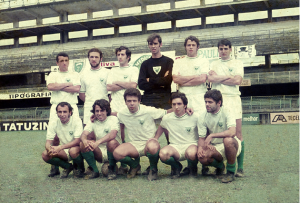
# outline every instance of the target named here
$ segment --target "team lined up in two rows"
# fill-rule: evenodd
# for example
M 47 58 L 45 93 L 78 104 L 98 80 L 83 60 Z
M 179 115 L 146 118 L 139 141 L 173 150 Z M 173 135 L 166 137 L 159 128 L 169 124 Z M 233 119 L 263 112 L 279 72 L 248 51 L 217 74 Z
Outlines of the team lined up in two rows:
M 147 40 L 152 57 L 143 62 L 140 69 L 128 65 L 132 54 L 129 49 L 122 46 L 116 49 L 116 53 L 120 66 L 111 70 L 101 67 L 102 53 L 99 49 L 92 49 L 87 53 L 92 68 L 80 77 L 78 73 L 68 72 L 69 59 L 67 54 L 59 53 L 57 57 L 58 72 L 51 73 L 47 80 L 47 88 L 52 91 L 49 127 L 47 131 L 46 149 L 42 156 L 45 162 L 52 164 L 49 176 L 54 176 L 60 174 L 58 165 L 65 169 L 61 177 L 65 178 L 74 168 L 74 176 L 82 177 L 86 174 L 87 179 L 99 177 L 99 172 L 95 161 L 102 162 L 108 161 L 108 179 L 116 179 L 116 161 L 122 162 L 118 173 L 128 173 L 127 177 L 131 178 L 140 172 L 140 157 L 146 155 L 149 159 L 150 165 L 144 173 L 148 175 L 148 180 L 154 180 L 158 178 L 158 171 L 157 164 L 159 159 L 164 163 L 171 165 L 171 177 L 175 178 L 188 174 L 192 176 L 197 176 L 197 164 L 199 160 L 202 165 L 202 175 L 209 175 L 209 166 L 216 167 L 216 175 L 221 177 L 225 168 L 224 161 L 227 160 L 227 174 L 223 177 L 222 182 L 232 182 L 235 176 L 243 176 L 244 143 L 241 131 L 241 124 L 242 112 L 239 85 L 242 81 L 244 71 L 242 62 L 231 58 L 230 54 L 232 50 L 230 40 L 221 40 L 218 44 L 218 49 L 221 59 L 209 64 L 208 60 L 198 57 L 199 41 L 196 37 L 190 36 L 186 39 L 184 45 L 188 55 L 174 61 L 161 54 L 162 41 L 160 36 L 152 33 Z M 77 92 L 84 103 L 84 130 L 80 121 L 77 105 Z M 169 144 L 161 149 L 158 139 L 164 133 Z M 188 166 L 183 171 L 180 161 L 187 160 Z M 212 90 L 207 91 L 206 81 L 212 82 Z M 89 165 L 86 173 L 83 163 L 84 158 Z M 155 124 L 155 119 L 162 119 L 158 129 Z M 131 142 L 125 142 L 125 127 L 127 130 L 126 134 Z M 141 96 L 140 91 L 136 88 L 138 84 L 145 94 Z M 73 159 L 73 164 L 68 162 Z

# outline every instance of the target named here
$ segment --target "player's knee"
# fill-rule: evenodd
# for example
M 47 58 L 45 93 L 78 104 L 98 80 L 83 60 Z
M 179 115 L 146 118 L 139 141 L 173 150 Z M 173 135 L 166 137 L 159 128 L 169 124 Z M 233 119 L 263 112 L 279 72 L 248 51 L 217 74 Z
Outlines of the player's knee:
M 162 150 L 160 150 L 159 155 L 160 159 L 163 161 L 164 161 L 168 160 L 170 156 L 169 155 L 168 151 L 164 149 Z
M 42 158 L 45 162 L 49 161 L 50 158 L 46 150 L 44 150 L 42 154 Z
M 233 143 L 234 138 L 228 137 L 224 138 L 223 137 L 223 142 L 225 147 L 228 146 L 232 145 Z
M 120 149 L 116 148 L 113 152 L 113 155 L 116 160 L 120 160 L 121 158 L 120 159 L 122 151 Z
M 73 147 L 69 149 L 69 154 L 71 157 L 72 158 L 77 158 L 75 157 L 79 156 L 80 152 L 80 148 L 77 146 L 78 147 Z
M 158 153 L 157 152 L 160 148 L 160 146 L 157 140 L 150 140 L 147 144 L 147 145 L 146 147 L 148 152 L 152 154 Z
M 115 149 L 115 148 L 119 146 L 119 142 L 117 140 L 113 139 L 113 140 L 108 141 L 106 145 L 107 145 L 107 149 L 109 152 L 113 152 Z

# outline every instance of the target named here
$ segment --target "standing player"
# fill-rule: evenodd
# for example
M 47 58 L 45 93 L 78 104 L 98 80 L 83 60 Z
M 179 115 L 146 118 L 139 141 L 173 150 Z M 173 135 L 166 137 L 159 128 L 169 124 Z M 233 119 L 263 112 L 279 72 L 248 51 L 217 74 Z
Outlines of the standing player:
M 90 110 L 92 109 L 92 106 L 95 101 L 95 100 L 102 99 L 108 100 L 108 95 L 106 87 L 107 78 L 110 71 L 110 70 L 103 67 L 100 67 L 100 63 L 102 60 L 103 56 L 102 52 L 98 49 L 96 48 L 92 48 L 94 49 L 90 49 L 88 53 L 88 57 L 91 67 L 90 71 L 87 72 L 82 75 L 81 80 L 81 87 L 80 91 L 79 96 L 82 101 L 84 101 L 84 116 L 83 123 L 86 124 L 88 123 L 92 114 Z
M 142 100 L 142 104 L 148 106 L 152 106 L 158 108 L 169 109 L 170 107 L 169 101 L 171 92 L 172 74 L 173 60 L 161 54 L 162 40 L 159 34 L 151 34 L 147 40 L 149 48 L 152 54 L 152 57 L 142 63 L 139 74 L 138 83 L 139 89 L 144 90 L 144 94 Z
M 138 77 L 139 71 L 137 67 L 129 66 L 128 64 L 131 58 L 131 52 L 128 48 L 124 46 L 121 46 L 115 50 L 115 53 L 118 59 L 119 63 L 119 67 L 115 68 L 112 69 L 107 79 L 107 90 L 112 92 L 111 93 L 111 106 L 112 112 L 117 112 L 126 107 L 123 96 L 126 89 L 131 88 L 136 88 L 137 86 Z M 126 174 L 128 170 L 126 163 L 125 165 L 121 163 L 121 166 L 119 170 L 118 169 L 118 174 Z M 123 136 L 122 139 L 123 144 L 125 141 Z
M 110 116 L 111 110 L 109 102 L 103 99 L 94 101 L 94 103 L 91 112 L 95 115 L 95 119 L 93 123 L 90 120 L 85 127 L 83 132 L 81 136 L 81 141 L 80 145 L 82 156 L 93 170 L 92 170 L 91 174 L 86 176 L 85 179 L 91 179 L 99 177 L 99 171 L 96 165 L 96 161 L 103 163 L 109 160 L 108 173 L 108 180 L 112 180 L 116 178 L 116 161 L 113 156 L 113 152 L 117 146 L 121 143 L 121 138 L 117 134 L 119 130 L 119 123 L 118 118 L 114 116 Z M 92 140 L 88 140 L 87 137 L 93 131 L 96 137 L 96 141 Z
M 209 90 L 204 96 L 206 105 L 207 113 L 202 114 L 199 118 L 198 125 L 199 138 L 198 145 L 198 151 L 197 153 L 199 161 L 204 165 L 209 166 L 213 166 L 217 168 L 216 175 L 222 175 L 225 168 L 223 161 L 227 160 L 227 173 L 225 177 L 223 177 L 222 182 L 226 183 L 230 182 L 234 180 L 234 176 L 236 169 L 236 157 L 240 154 L 241 150 L 241 142 L 236 136 L 236 122 L 234 117 L 231 111 L 227 111 L 227 109 L 222 107 L 222 95 L 220 91 L 216 90 Z
M 193 108 L 194 112 L 200 113 L 205 111 L 205 104 L 203 100 L 203 96 L 207 90 L 206 81 L 209 70 L 209 62 L 207 59 L 201 58 L 198 56 L 197 52 L 200 46 L 199 41 L 196 37 L 190 36 L 185 39 L 184 45 L 187 53 L 187 55 L 182 58 L 175 60 L 173 71 L 173 79 L 174 83 L 178 84 L 178 91 L 184 93 L 188 100 L 188 107 Z M 172 92 L 176 92 L 176 90 L 172 88 Z
M 139 89 L 130 88 L 125 91 L 124 96 L 125 102 L 128 108 L 123 108 L 117 115 L 120 122 L 126 127 L 128 136 L 131 141 L 123 144 L 116 148 L 113 154 L 116 160 L 129 165 L 130 167 L 130 171 L 126 178 L 133 178 L 139 172 L 141 168 L 140 163 L 140 157 L 145 155 L 149 158 L 150 166 L 150 172 L 148 176 L 148 180 L 154 180 L 152 174 L 153 173 L 157 173 L 157 165 L 159 158 L 159 152 L 160 146 L 157 140 L 153 138 L 155 134 L 156 128 L 154 120 L 163 117 L 167 112 L 166 110 L 140 105 L 141 99 L 141 95 Z M 124 134 L 124 129 L 121 128 L 121 133 Z
M 162 148 L 159 153 L 159 156 L 162 162 L 166 164 L 171 165 L 172 169 L 171 176 L 172 174 L 172 178 L 179 178 L 182 167 L 181 163 L 179 161 L 188 160 L 189 174 L 192 176 L 197 176 L 197 165 L 198 161 L 197 156 L 197 150 L 198 132 L 197 128 L 198 114 L 194 114 L 190 116 L 186 113 L 186 109 L 188 104 L 188 100 L 184 93 L 173 93 L 171 96 L 173 112 L 164 116 L 160 125 L 156 133 L 155 138 L 158 139 L 163 132 L 168 135 L 170 140 L 170 144 Z
M 230 41 L 226 39 L 218 41 L 218 50 L 221 60 L 216 61 L 211 64 L 209 73 L 208 77 L 208 81 L 212 83 L 212 89 L 220 90 L 223 96 L 224 106 L 230 111 L 232 111 L 234 116 L 236 120 L 236 135 L 242 143 L 241 153 L 237 159 L 238 161 L 238 169 L 236 175 L 238 177 L 242 177 L 244 173 L 243 170 L 244 148 L 244 143 L 242 135 L 242 107 L 240 95 L 239 86 L 242 82 L 244 74 L 244 69 L 242 61 L 234 59 L 230 57 L 232 50 Z
M 206 111 L 205 108 L 205 102 L 203 101 L 203 97 L 207 89 L 206 83 L 207 75 L 209 71 L 209 61 L 206 59 L 198 57 L 198 51 L 200 44 L 199 39 L 194 36 L 190 36 L 185 39 L 184 45 L 187 55 L 182 58 L 175 60 L 174 64 L 173 73 L 173 82 L 178 85 L 178 91 L 185 93 L 188 100 L 188 107 L 191 108 L 200 115 L 201 113 Z M 183 174 L 189 174 L 190 171 L 188 167 L 183 170 Z M 202 171 L 209 168 L 202 167 Z M 172 89 L 172 92 L 176 92 L 176 89 Z
M 47 132 L 47 139 L 45 147 L 46 150 L 42 153 L 42 157 L 44 161 L 50 164 L 64 168 L 63 175 L 62 173 L 61 178 L 67 178 L 69 174 L 73 169 L 73 165 L 69 161 L 70 159 L 73 160 L 73 164 L 77 166 L 77 173 L 74 174 L 75 177 L 82 177 L 83 172 L 84 168 L 84 164 L 83 159 L 80 153 L 79 142 L 80 144 L 80 136 L 82 132 L 82 124 L 81 119 L 77 116 L 72 115 L 72 111 L 73 109 L 69 103 L 65 102 L 62 102 L 57 105 L 56 109 L 58 118 L 54 121 L 50 123 Z M 60 146 L 53 146 L 53 138 L 57 135 L 60 141 Z M 61 174 L 57 168 L 50 177 Z
M 77 117 L 79 116 L 77 104 L 78 102 L 77 95 L 80 90 L 80 75 L 76 72 L 68 72 L 69 60 L 69 56 L 65 53 L 61 52 L 56 55 L 56 62 L 59 68 L 58 72 L 51 72 L 47 79 L 47 86 L 48 90 L 52 91 L 50 102 L 51 104 L 49 120 L 50 122 L 54 119 L 55 121 L 57 117 L 56 112 L 56 107 L 58 103 L 63 102 L 69 102 L 73 109 L 73 115 Z

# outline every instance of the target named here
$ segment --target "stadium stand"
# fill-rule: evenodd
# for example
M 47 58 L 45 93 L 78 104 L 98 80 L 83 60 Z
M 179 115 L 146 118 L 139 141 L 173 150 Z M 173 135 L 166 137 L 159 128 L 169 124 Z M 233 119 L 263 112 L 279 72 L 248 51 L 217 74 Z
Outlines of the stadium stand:
M 256 55 L 264 57 L 259 65 L 245 66 L 245 80 L 250 80 L 251 87 L 241 87 L 244 113 L 255 113 L 266 114 L 276 111 L 282 112 L 299 111 L 299 22 L 299 15 L 276 17 L 272 16 L 275 11 L 299 7 L 299 2 L 294 0 L 289 1 L 271 0 L 246 0 L 242 1 L 236 0 L 226 2 L 209 4 L 208 0 L 200 0 L 198 5 L 182 7 L 175 6 L 182 1 L 172 0 L 134 0 L 130 1 L 112 0 L 96 0 L 90 1 L 78 0 L 68 1 L 40 0 L 32 1 L 10 0 L 0 0 L 0 24 L 13 24 L 8 28 L 0 30 L 0 42 L 4 40 L 13 40 L 13 43 L 0 46 L 0 95 L 5 94 L 31 92 L 46 92 L 45 77 L 50 71 L 50 67 L 55 65 L 55 57 L 58 52 L 64 51 L 68 53 L 71 59 L 77 59 L 86 58 L 87 51 L 93 47 L 99 47 L 104 53 L 104 61 L 115 61 L 114 48 L 123 45 L 128 46 L 133 53 L 148 53 L 146 39 L 149 33 L 158 32 L 163 37 L 163 46 L 162 51 L 175 51 L 176 56 L 185 55 L 183 40 L 189 35 L 196 35 L 200 40 L 200 48 L 206 48 L 215 47 L 220 38 L 227 38 L 236 46 L 255 44 Z M 36 106 L 35 110 L 27 109 L 28 115 L 25 115 L 26 109 L 16 109 L 22 106 L 20 101 L 4 100 L 0 99 L 1 108 L 0 115 L 0 122 L 4 120 L 42 120 L 48 117 L 48 107 L 42 107 L 49 106 L 49 98 L 28 99 Z M 247 20 L 239 20 L 241 14 L 252 12 L 267 12 L 266 16 L 261 19 Z M 199 25 L 179 27 L 175 26 L 178 20 L 201 18 Z M 233 20 L 229 22 L 208 23 L 209 17 L 229 15 L 233 15 Z M 297 59 L 286 59 L 273 64 L 271 58 L 281 54 L 294 54 L 298 55 Z M 169 21 L 170 28 L 148 30 L 147 24 Z M 120 32 L 121 26 L 140 25 L 142 30 L 126 33 Z M 70 33 L 75 31 L 86 31 L 88 35 L 78 38 L 70 38 Z M 113 28 L 113 33 L 100 35 L 92 34 L 98 29 Z M 120 14 L 121 10 L 139 6 L 140 12 Z M 59 38 L 52 41 L 43 41 L 43 37 L 50 34 L 59 34 Z M 169 3 L 169 8 L 149 11 L 148 6 L 157 6 Z M 23 37 L 36 37 L 36 40 L 29 43 L 19 43 Z M 29 26 L 20 26 L 21 22 L 20 20 L 35 20 L 34 24 Z M 69 20 L 71 15 L 86 14 L 85 18 L 78 20 Z M 59 17 L 51 23 L 43 23 L 43 19 Z M 109 15 L 97 17 L 96 13 L 110 11 Z M 277 91 L 268 89 L 276 89 L 275 85 L 281 85 L 282 89 Z M 259 89 L 264 89 L 261 94 L 251 94 Z M 82 109 L 78 108 L 81 116 Z

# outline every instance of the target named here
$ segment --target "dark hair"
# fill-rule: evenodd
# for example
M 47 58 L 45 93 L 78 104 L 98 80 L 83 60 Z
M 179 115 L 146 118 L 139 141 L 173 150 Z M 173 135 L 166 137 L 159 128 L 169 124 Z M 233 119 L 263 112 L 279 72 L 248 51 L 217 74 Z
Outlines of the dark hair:
M 221 92 L 219 90 L 213 89 L 214 90 L 210 90 L 205 93 L 204 98 L 205 100 L 205 98 L 209 98 L 213 99 L 217 104 L 220 100 L 221 101 L 221 105 L 219 106 L 222 106 L 223 101 Z
M 64 53 L 66 52 L 61 52 L 59 53 L 58 53 L 56 57 L 56 61 L 59 62 L 59 56 L 68 57 L 69 60 L 69 58 L 68 54 Z
M 126 50 L 126 56 L 129 57 L 128 63 L 131 59 L 131 51 L 125 46 L 120 46 L 120 47 L 115 49 L 115 54 L 117 57 L 117 53 L 123 51 L 121 50 Z
M 176 93 L 172 93 L 171 97 L 171 101 L 172 101 L 177 98 L 180 98 L 185 106 L 186 105 L 188 104 L 188 100 L 185 94 L 180 92 L 174 92 Z
M 161 44 L 162 43 L 162 39 L 160 35 L 155 33 L 154 33 L 150 35 L 149 35 L 147 39 L 148 44 L 152 42 L 157 38 L 158 38 L 158 42 Z
M 224 45 L 225 46 L 229 46 L 230 49 L 231 47 L 231 42 L 230 41 L 226 39 L 223 39 L 219 41 L 217 46 L 218 46 L 219 49 L 219 46 Z
M 102 51 L 97 48 L 93 48 L 89 50 L 88 53 L 88 59 L 91 52 L 98 52 L 100 55 L 100 60 L 103 56 L 103 55 Z
M 194 36 L 191 35 L 189 36 L 185 39 L 184 46 L 185 47 L 186 47 L 187 41 L 190 40 L 196 42 L 198 48 L 200 45 L 200 43 L 198 38 Z
M 103 99 L 99 99 L 101 100 L 96 100 L 93 105 L 92 108 L 91 112 L 94 114 L 95 114 L 95 109 L 97 104 L 102 110 L 106 110 L 107 114 L 107 116 L 110 116 L 111 114 L 111 109 L 110 104 L 107 100 Z
M 129 88 L 128 90 L 127 88 L 124 94 L 124 99 L 126 103 L 126 97 L 129 96 L 134 96 L 138 98 L 138 101 L 141 101 L 141 94 L 139 90 L 135 88 Z
M 56 107 L 56 113 L 58 109 L 58 106 L 65 107 L 63 106 L 68 106 L 69 113 L 70 111 L 72 116 L 73 112 L 73 109 L 71 105 L 67 102 L 60 102 Z

